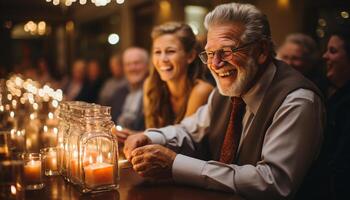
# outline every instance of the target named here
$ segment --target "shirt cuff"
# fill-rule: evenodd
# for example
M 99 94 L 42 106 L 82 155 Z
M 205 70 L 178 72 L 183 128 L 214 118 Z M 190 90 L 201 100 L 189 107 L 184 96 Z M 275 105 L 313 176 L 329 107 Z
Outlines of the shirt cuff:
M 160 133 L 157 131 L 155 131 L 151 129 L 149 130 L 147 130 L 144 134 L 151 140 L 152 144 L 157 144 L 164 145 L 166 144 L 166 140 L 164 136 Z
M 173 163 L 172 170 L 172 175 L 175 182 L 185 183 L 202 187 L 205 186 L 204 180 L 202 174 L 201 174 L 206 164 L 206 161 L 204 161 L 190 157 L 182 155 L 183 154 L 177 154 Z

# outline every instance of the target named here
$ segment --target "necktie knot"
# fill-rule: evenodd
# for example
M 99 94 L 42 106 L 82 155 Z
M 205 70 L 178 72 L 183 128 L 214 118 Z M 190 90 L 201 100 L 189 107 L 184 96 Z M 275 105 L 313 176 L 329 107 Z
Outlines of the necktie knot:
M 240 97 L 231 97 L 231 99 L 232 105 L 236 105 L 236 106 L 244 104 L 244 102 L 242 98 Z

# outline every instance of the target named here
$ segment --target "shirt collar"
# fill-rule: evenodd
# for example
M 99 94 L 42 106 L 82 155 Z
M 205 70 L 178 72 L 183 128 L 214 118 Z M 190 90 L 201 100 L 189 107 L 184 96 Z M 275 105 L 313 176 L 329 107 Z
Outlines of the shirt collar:
M 273 62 L 271 62 L 258 80 L 248 92 L 243 95 L 242 94 L 242 98 L 246 104 L 247 108 L 251 112 L 252 112 L 255 116 L 257 112 L 263 99 L 265 94 L 271 83 L 276 72 L 276 67 Z

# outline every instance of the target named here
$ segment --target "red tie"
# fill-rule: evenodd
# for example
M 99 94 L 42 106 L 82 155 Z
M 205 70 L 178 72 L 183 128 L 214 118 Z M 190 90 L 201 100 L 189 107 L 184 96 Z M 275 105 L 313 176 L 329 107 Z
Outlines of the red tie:
M 219 161 L 227 164 L 231 164 L 234 161 L 239 144 L 241 135 L 242 133 L 242 121 L 243 115 L 245 108 L 245 104 L 242 99 L 243 98 L 237 97 L 232 97 L 231 102 L 232 100 L 232 111 L 230 117 L 229 123 L 227 128 L 223 144 L 221 150 L 220 159 Z

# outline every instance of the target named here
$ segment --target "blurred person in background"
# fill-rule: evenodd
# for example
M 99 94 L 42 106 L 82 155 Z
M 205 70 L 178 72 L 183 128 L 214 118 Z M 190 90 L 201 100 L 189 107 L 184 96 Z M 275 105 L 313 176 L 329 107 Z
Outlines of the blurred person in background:
M 76 100 L 80 93 L 81 93 L 84 83 L 86 71 L 86 64 L 85 60 L 81 59 L 76 59 L 78 60 L 75 60 L 72 67 L 71 76 L 68 80 L 68 81 L 63 88 L 64 93 L 65 95 L 65 99 L 70 101 L 75 100 Z
M 40 57 L 37 61 L 37 70 L 39 79 L 37 80 L 43 85 L 45 85 L 46 84 L 55 89 L 59 89 L 61 86 L 59 79 L 61 78 L 60 75 L 54 65 L 52 61 L 53 60 L 48 59 L 44 57 Z
M 142 106 L 143 90 L 143 85 L 144 81 L 148 74 L 148 65 L 149 59 L 148 54 L 146 50 L 138 47 L 129 47 L 124 51 L 123 56 L 123 67 L 125 76 L 127 83 L 115 91 L 112 97 L 112 101 L 111 105 L 112 109 L 112 118 L 117 124 L 129 129 L 136 130 L 141 130 L 144 128 L 143 105 Z
M 277 58 L 280 59 L 288 64 L 301 73 L 319 87 L 320 91 L 324 91 L 326 87 L 325 71 L 321 63 L 321 57 L 316 43 L 310 36 L 300 33 L 295 33 L 287 36 L 285 40 L 278 50 L 277 53 Z
M 349 195 L 348 193 L 350 176 L 350 30 L 349 26 L 345 26 L 336 30 L 331 34 L 328 42 L 326 51 L 323 55 L 327 68 L 327 78 L 329 82 L 329 86 L 327 92 L 327 97 L 328 97 L 326 105 L 327 111 L 327 126 L 325 143 L 321 154 L 323 159 L 320 163 L 320 166 L 326 167 L 322 174 L 326 173 L 329 179 L 331 195 L 330 199 L 347 199 Z
M 115 91 L 120 87 L 124 86 L 127 82 L 124 77 L 122 62 L 121 56 L 119 54 L 115 53 L 110 57 L 109 62 L 109 68 L 112 75 L 104 84 L 99 95 L 99 101 L 98 99 L 99 104 L 104 105 L 111 106 L 113 100 L 112 98 Z
M 153 67 L 149 76 L 146 80 L 144 86 L 144 108 L 146 128 L 157 128 L 173 124 L 179 123 L 182 119 L 195 113 L 198 108 L 207 102 L 208 97 L 213 88 L 213 86 L 203 80 L 203 73 L 204 67 L 197 55 L 197 43 L 196 38 L 191 28 L 187 24 L 176 22 L 170 22 L 155 27 L 152 32 L 151 36 L 153 41 L 152 50 L 152 59 Z M 127 130 L 122 131 L 117 131 L 118 138 L 120 142 L 124 141 L 128 135 L 134 132 Z
M 39 78 L 38 82 L 39 80 L 42 85 L 48 84 L 52 84 L 54 82 L 50 72 L 49 69 L 48 63 L 46 59 L 42 57 L 38 59 L 37 62 L 38 77 L 40 77 L 40 80 Z
M 101 68 L 99 61 L 95 59 L 92 59 L 88 62 L 87 67 L 87 72 L 85 81 L 81 92 L 76 99 L 76 100 L 83 101 L 91 103 L 97 103 L 98 96 L 103 83 L 103 80 Z

